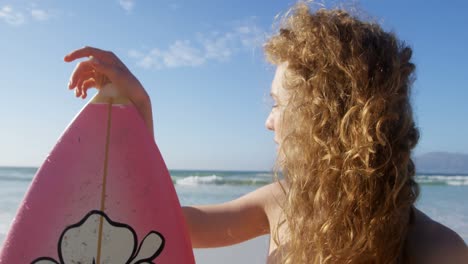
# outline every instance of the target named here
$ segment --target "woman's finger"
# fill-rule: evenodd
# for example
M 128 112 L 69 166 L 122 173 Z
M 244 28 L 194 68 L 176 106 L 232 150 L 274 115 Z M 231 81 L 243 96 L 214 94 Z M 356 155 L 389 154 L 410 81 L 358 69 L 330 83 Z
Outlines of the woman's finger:
M 85 47 L 75 50 L 65 56 L 64 59 L 66 62 L 70 62 L 76 59 L 86 57 L 93 56 L 101 60 L 106 60 L 106 56 L 108 60 L 111 53 L 110 52 L 99 49 L 93 47 L 85 46 Z
M 86 80 L 84 80 L 82 85 L 76 86 L 75 91 L 75 93 L 76 97 L 80 97 L 85 96 L 83 99 L 87 96 L 84 95 L 87 95 L 87 90 L 92 87 L 95 86 L 96 82 L 94 79 L 95 78 L 90 78 Z
M 79 89 L 83 84 L 83 82 L 91 78 L 95 78 L 97 74 L 96 73 L 92 71 L 87 71 L 89 72 L 85 72 L 79 76 L 79 78 L 76 85 Z
M 93 87 L 96 87 L 96 83 L 94 79 L 91 78 L 83 82 L 82 89 L 82 99 L 85 99 L 87 96 L 87 90 Z
M 93 71 L 94 69 L 92 65 L 89 60 L 87 61 L 83 61 L 78 63 L 73 72 L 70 79 L 69 86 L 70 89 L 76 86 L 77 82 L 83 74 L 83 73 Z
M 79 89 L 80 88 L 75 88 L 74 92 L 75 90 L 75 96 L 78 97 L 82 94 L 81 93 Z

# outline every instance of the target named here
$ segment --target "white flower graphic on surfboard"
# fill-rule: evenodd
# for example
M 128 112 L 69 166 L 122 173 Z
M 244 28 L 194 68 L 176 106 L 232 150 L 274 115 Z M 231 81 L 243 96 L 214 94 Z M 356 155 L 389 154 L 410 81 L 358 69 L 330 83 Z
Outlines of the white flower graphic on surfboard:
M 138 243 L 136 233 L 130 226 L 121 223 L 113 222 L 104 212 L 93 210 L 86 215 L 80 222 L 65 229 L 60 238 L 58 246 L 59 262 L 49 257 L 42 257 L 33 261 L 32 264 L 55 264 L 84 263 L 95 264 L 97 260 L 98 237 L 100 221 L 102 216 L 102 232 L 100 256 L 100 264 L 151 264 L 154 259 L 160 254 L 164 247 L 164 238 L 159 232 L 153 231 L 149 232 L 143 240 L 137 250 Z

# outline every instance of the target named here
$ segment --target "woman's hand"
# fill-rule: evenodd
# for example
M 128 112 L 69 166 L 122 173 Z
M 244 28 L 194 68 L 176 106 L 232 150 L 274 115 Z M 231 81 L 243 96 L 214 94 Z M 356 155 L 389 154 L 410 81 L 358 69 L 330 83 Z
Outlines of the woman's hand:
M 150 99 L 144 88 L 138 80 L 114 53 L 87 46 L 83 48 L 75 50 L 64 57 L 64 62 L 71 62 L 79 58 L 88 57 L 88 60 L 79 62 L 76 67 L 71 76 L 69 84 L 69 89 L 75 89 L 75 95 L 84 99 L 87 97 L 87 90 L 93 87 L 100 88 L 111 81 L 121 94 L 131 100 L 136 107 L 143 119 L 150 132 L 152 137 L 154 137 L 151 103 Z
M 75 89 L 75 95 L 84 99 L 87 97 L 87 90 L 93 87 L 100 88 L 111 81 L 121 94 L 127 97 L 136 105 L 140 104 L 149 99 L 145 90 L 139 81 L 113 52 L 101 50 L 96 48 L 86 46 L 86 47 L 73 51 L 64 57 L 64 61 L 71 62 L 79 58 L 87 57 L 90 59 L 78 63 L 70 78 L 69 89 Z

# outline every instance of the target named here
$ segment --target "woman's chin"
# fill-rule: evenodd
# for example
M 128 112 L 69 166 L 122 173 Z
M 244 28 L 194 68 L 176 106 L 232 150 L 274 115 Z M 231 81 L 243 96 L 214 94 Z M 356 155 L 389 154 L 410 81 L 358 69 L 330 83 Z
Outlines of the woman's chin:
M 279 154 L 280 150 L 280 145 L 278 144 L 276 144 L 276 148 L 275 149 L 277 154 Z

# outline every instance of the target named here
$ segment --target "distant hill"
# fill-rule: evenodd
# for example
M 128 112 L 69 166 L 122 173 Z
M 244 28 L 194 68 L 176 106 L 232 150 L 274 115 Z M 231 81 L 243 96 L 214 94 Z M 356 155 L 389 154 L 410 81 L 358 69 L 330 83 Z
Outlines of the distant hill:
M 432 152 L 417 156 L 414 159 L 416 166 L 416 171 L 419 173 L 430 173 L 463 174 L 468 174 L 468 154 L 455 153 L 441 152 Z

